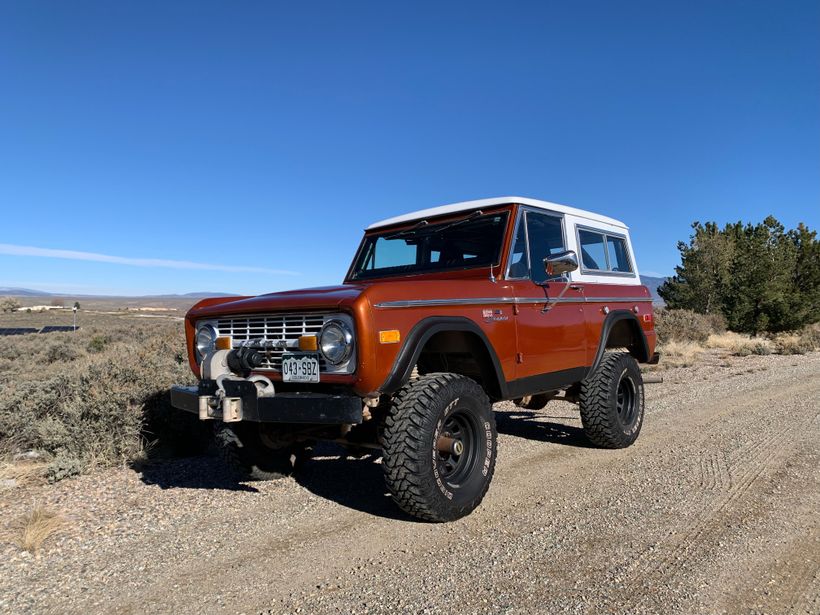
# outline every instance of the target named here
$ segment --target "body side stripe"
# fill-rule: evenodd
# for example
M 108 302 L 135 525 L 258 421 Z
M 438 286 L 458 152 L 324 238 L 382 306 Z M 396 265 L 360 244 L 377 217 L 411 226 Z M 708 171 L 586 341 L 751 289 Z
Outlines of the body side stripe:
M 652 297 L 565 297 L 558 299 L 543 297 L 523 297 L 519 298 L 511 297 L 491 297 L 487 298 L 464 298 L 442 299 L 406 300 L 388 301 L 375 304 L 374 307 L 382 309 L 455 305 L 505 304 L 532 304 L 555 303 L 597 303 L 652 302 Z

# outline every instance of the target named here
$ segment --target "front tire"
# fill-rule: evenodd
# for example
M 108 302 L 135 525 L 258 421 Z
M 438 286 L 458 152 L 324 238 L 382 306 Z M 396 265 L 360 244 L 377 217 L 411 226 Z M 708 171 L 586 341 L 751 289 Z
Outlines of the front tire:
M 488 397 L 476 382 L 466 377 L 448 373 L 430 373 L 410 382 L 395 395 L 383 432 L 383 465 L 386 483 L 394 500 L 402 510 L 419 519 L 436 522 L 452 521 L 467 515 L 479 505 L 487 491 L 494 472 L 497 436 L 493 411 Z
M 309 456 L 309 449 L 305 444 L 292 442 L 284 444 L 273 434 L 269 433 L 265 426 L 257 423 L 217 423 L 215 427 L 215 442 L 219 453 L 225 463 L 243 479 L 260 480 L 277 480 L 291 475 Z
M 637 362 L 628 352 L 607 352 L 596 370 L 588 379 L 582 381 L 579 402 L 581 418 L 585 434 L 596 446 L 613 449 L 624 448 L 632 444 L 639 435 L 644 415 L 644 390 L 641 372 Z

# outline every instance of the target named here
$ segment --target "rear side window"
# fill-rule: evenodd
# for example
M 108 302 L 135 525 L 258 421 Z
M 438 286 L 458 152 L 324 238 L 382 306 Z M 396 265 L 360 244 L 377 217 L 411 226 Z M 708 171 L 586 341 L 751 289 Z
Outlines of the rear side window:
M 600 232 L 583 229 L 579 229 L 578 234 L 583 268 L 587 270 L 617 273 L 631 273 L 632 269 L 626 241 L 623 237 Z
M 606 237 L 608 250 L 609 270 L 615 272 L 631 272 L 631 266 L 627 251 L 626 243 L 623 238 L 610 236 Z
M 580 229 L 579 234 L 583 265 L 585 269 L 599 270 L 607 270 L 605 239 L 605 235 Z

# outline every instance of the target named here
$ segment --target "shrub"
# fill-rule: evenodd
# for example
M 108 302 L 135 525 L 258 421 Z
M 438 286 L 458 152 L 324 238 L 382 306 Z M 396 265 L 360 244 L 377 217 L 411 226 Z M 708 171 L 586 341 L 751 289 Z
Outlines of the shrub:
M 655 314 L 655 328 L 659 341 L 664 344 L 674 340 L 682 342 L 695 342 L 702 343 L 706 341 L 711 334 L 725 331 L 725 323 L 720 315 L 703 315 L 690 310 L 680 309 L 676 310 L 658 309 Z
M 81 460 L 71 456 L 61 455 L 56 458 L 50 463 L 46 469 L 46 475 L 48 482 L 53 483 L 74 476 L 81 474 L 83 468 L 83 464 Z
M 45 353 L 45 359 L 48 363 L 65 362 L 69 362 L 78 358 L 80 354 L 74 346 L 64 341 L 60 341 L 49 346 L 48 347 Z
M 814 324 L 803 329 L 799 334 L 800 345 L 805 348 L 807 352 L 820 350 L 820 324 Z
M 20 302 L 14 297 L 4 297 L 0 299 L 0 309 L 3 312 L 13 312 L 19 309 L 21 306 Z
M 723 333 L 710 335 L 706 343 L 707 348 L 712 348 L 725 350 L 736 356 L 763 355 L 767 355 L 772 353 L 774 349 L 774 345 L 770 340 L 763 338 L 754 338 L 741 334 L 733 332 L 725 332 Z
M 0 421 L 0 450 L 18 451 L 41 450 L 54 458 L 47 472 L 50 480 L 59 480 L 92 467 L 124 463 L 137 457 L 148 442 L 159 442 L 166 453 L 185 454 L 201 452 L 207 444 L 206 425 L 170 407 L 168 391 L 172 384 L 191 382 L 193 377 L 188 368 L 181 323 L 156 322 L 133 324 L 130 320 L 121 325 L 108 328 L 104 335 L 92 329 L 63 334 L 27 335 L 5 339 L 0 351 Z M 76 348 L 90 348 L 87 356 Z M 104 339 L 104 345 L 93 340 Z
M 812 325 L 792 334 L 782 334 L 775 337 L 774 342 L 776 349 L 779 354 L 790 355 L 800 355 L 815 351 L 820 349 L 820 325 Z
M 761 340 L 754 340 L 749 343 L 742 345 L 733 353 L 738 356 L 759 355 L 767 355 L 772 354 L 773 351 L 771 345 L 767 341 Z
M 106 335 L 94 335 L 89 341 L 87 345 L 87 350 L 91 353 L 99 353 L 104 351 L 106 347 L 111 341 L 110 336 Z

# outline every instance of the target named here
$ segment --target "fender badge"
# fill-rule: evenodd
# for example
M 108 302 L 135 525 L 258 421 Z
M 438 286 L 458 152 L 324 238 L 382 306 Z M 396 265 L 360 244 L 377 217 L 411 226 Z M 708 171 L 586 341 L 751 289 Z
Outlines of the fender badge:
M 482 315 L 485 322 L 492 322 L 507 321 L 509 316 L 503 314 L 503 311 L 500 309 L 482 309 Z

